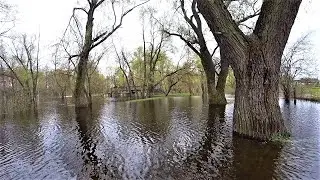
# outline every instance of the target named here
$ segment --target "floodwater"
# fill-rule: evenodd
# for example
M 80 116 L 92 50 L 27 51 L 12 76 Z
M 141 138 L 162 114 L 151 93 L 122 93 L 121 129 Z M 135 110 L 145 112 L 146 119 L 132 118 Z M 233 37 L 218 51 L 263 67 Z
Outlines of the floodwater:
M 177 97 L 139 102 L 97 102 L 93 107 L 92 111 L 80 110 L 75 113 L 73 106 L 66 106 L 58 101 L 53 101 L 42 103 L 38 115 L 20 114 L 4 117 L 0 120 L 0 178 L 5 180 L 14 179 L 154 179 L 181 179 L 185 180 L 194 179 L 320 179 L 320 104 L 298 100 L 297 105 L 280 103 L 286 123 L 292 134 L 290 141 L 283 145 L 259 142 L 232 137 L 232 114 L 233 108 L 232 99 L 229 99 L 230 103 L 224 108 L 212 107 L 205 104 L 200 97 Z

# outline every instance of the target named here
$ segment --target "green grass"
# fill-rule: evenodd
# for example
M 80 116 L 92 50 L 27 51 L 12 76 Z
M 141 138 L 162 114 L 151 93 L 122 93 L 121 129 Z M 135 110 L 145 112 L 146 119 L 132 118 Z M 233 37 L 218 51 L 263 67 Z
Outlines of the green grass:
M 320 87 L 313 87 L 309 89 L 309 91 L 312 96 L 312 97 L 316 97 L 320 98 Z
M 297 87 L 297 98 L 300 99 L 313 101 L 318 102 L 320 102 L 320 87 L 315 86 L 301 85 Z
M 291 134 L 287 132 L 284 133 L 274 134 L 271 139 L 271 142 L 278 143 L 282 143 L 289 142 L 290 140 Z

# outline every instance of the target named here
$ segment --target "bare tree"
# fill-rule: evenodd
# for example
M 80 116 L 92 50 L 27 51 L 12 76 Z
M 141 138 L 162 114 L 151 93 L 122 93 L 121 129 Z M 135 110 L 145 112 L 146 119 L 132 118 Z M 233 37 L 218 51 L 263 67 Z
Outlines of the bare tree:
M 3 51 L 0 57 L 7 67 L 12 73 L 15 78 L 19 83 L 28 97 L 30 97 L 30 104 L 34 106 L 36 110 L 37 105 L 38 93 L 39 66 L 39 50 L 40 34 L 37 39 L 37 45 L 36 42 L 36 38 L 34 37 L 28 38 L 28 36 L 24 34 L 17 40 L 13 40 L 12 45 L 12 55 L 9 54 L 3 50 Z M 14 62 L 18 64 L 19 68 L 15 68 L 13 66 Z M 17 72 L 22 67 L 22 73 Z
M 197 9 L 195 0 L 192 1 L 191 6 L 191 13 L 190 17 L 187 13 L 185 2 L 184 0 L 179 0 L 179 5 L 183 17 L 188 26 L 193 32 L 190 32 L 190 30 L 186 29 L 182 26 L 178 26 L 178 32 L 170 32 L 170 30 L 164 30 L 168 35 L 172 36 L 176 36 L 180 38 L 190 49 L 200 57 L 201 61 L 206 77 L 207 81 L 207 85 L 209 104 L 227 104 L 224 93 L 224 84 L 221 82 L 225 81 L 227 75 L 224 71 L 228 69 L 228 62 L 221 63 L 221 67 L 218 83 L 216 86 L 216 76 L 217 72 L 215 68 L 216 64 L 213 63 L 212 57 L 218 49 L 218 46 L 214 48 L 211 53 L 208 47 L 206 38 L 205 37 L 203 24 L 200 16 Z
M 146 97 L 151 97 L 153 94 L 154 88 L 159 84 L 153 81 L 155 81 L 155 74 L 157 65 L 160 60 L 165 53 L 168 44 L 167 43 L 169 39 L 161 29 L 158 24 L 156 19 L 154 18 L 155 14 L 155 10 L 151 8 L 146 8 L 141 14 L 143 22 L 143 28 L 142 32 L 143 38 L 143 47 L 144 77 L 143 98 L 146 91 Z M 146 35 L 145 31 L 149 29 L 149 41 L 146 37 Z M 145 27 L 145 17 L 148 21 L 149 27 Z
M 237 23 L 232 17 L 222 0 L 197 0 L 198 9 L 205 19 L 211 31 L 215 37 L 220 47 L 220 51 L 230 60 L 230 64 L 234 71 L 236 80 L 236 90 L 234 114 L 234 132 L 241 135 L 262 140 L 270 140 L 274 135 L 287 133 L 278 103 L 280 70 L 281 61 L 282 55 L 301 3 L 301 0 L 280 1 L 281 0 L 264 0 L 261 7 L 260 14 L 252 33 L 247 35 L 239 28 Z
M 58 89 L 58 92 L 55 92 L 60 95 L 62 100 L 64 101 L 68 91 L 72 91 L 71 82 L 72 78 L 74 78 L 75 68 L 75 66 L 70 57 L 69 55 L 68 60 L 69 61 L 66 62 L 62 61 L 66 58 L 62 56 L 63 53 L 59 51 L 60 49 L 60 44 L 56 44 L 52 47 L 54 47 L 54 52 L 52 56 L 53 57 L 53 61 L 54 69 L 53 74 L 55 85 Z
M 286 102 L 290 102 L 289 101 L 294 90 L 294 80 L 299 76 L 307 75 L 308 76 L 314 72 L 314 59 L 310 56 L 311 48 L 311 44 L 309 39 L 310 37 L 310 33 L 304 35 L 298 39 L 291 45 L 286 47 L 286 48 L 282 57 L 281 62 L 281 81 L 280 79 L 281 86 L 285 99 Z
M 119 66 L 120 69 L 125 77 L 128 90 L 129 94 L 129 96 L 131 99 L 133 94 L 132 90 L 134 90 L 134 93 L 136 99 L 139 96 L 137 91 L 137 87 L 136 86 L 134 74 L 132 70 L 131 63 L 128 58 L 128 55 L 123 48 L 120 53 L 115 49 L 116 54 Z
M 15 22 L 16 18 L 15 15 L 15 11 L 12 5 L 9 4 L 5 1 L 0 1 L 0 25 L 1 23 L 0 32 L 0 37 L 5 37 L 7 33 L 15 27 Z
M 129 75 L 127 69 L 127 65 L 125 64 L 126 58 L 123 51 L 122 50 L 121 55 L 116 51 L 118 50 L 115 50 L 119 66 L 120 69 L 122 73 L 125 77 L 126 82 L 129 94 L 130 99 L 132 94 L 131 86 L 129 78 Z
M 124 17 L 128 15 L 132 11 L 136 8 L 151 0 L 146 0 L 141 3 L 134 5 L 126 10 L 125 11 L 123 7 L 120 11 L 121 11 L 120 16 L 117 12 L 116 6 L 119 2 L 115 0 L 108 1 L 104 0 L 87 0 L 87 8 L 81 7 L 77 7 L 73 9 L 73 14 L 71 18 L 67 30 L 73 31 L 73 34 L 77 34 L 75 37 L 80 39 L 82 41 L 77 41 L 80 48 L 75 54 L 70 55 L 71 58 L 78 58 L 79 60 L 77 64 L 77 73 L 75 89 L 74 95 L 75 99 L 75 107 L 87 107 L 90 103 L 87 94 L 87 74 L 89 57 L 92 50 L 96 48 L 112 36 L 122 25 Z M 94 34 L 95 30 L 94 21 L 94 13 L 98 11 L 96 10 L 104 5 L 111 7 L 111 11 L 113 22 L 111 27 L 106 27 L 105 29 L 99 30 L 97 34 Z M 85 31 L 83 33 L 81 30 L 81 26 L 77 16 L 77 12 L 83 12 L 86 17 Z M 71 21 L 74 21 L 74 26 L 71 26 Z M 121 1 L 120 3 L 125 3 Z

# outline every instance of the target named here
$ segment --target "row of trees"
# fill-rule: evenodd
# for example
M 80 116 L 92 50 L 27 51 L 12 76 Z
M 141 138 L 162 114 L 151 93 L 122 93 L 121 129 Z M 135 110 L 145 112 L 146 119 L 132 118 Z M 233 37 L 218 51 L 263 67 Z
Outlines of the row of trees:
M 75 85 L 75 79 L 76 75 L 70 64 L 59 63 L 59 58 L 55 55 L 52 62 L 55 68 L 44 67 L 40 67 L 40 63 L 47 60 L 39 58 L 39 53 L 40 49 L 38 36 L 28 36 L 24 34 L 20 36 L 8 38 L 6 43 L 2 43 L 0 56 L 1 62 L 0 61 L 1 71 L 1 81 L 2 101 L 1 106 L 6 107 L 8 102 L 12 104 L 18 104 L 18 105 L 32 108 L 36 110 L 40 96 L 43 97 L 60 96 L 63 100 L 67 95 L 72 96 Z M 88 68 L 88 79 L 91 80 L 88 84 L 90 88 L 88 92 L 96 94 L 105 94 L 106 79 L 103 74 L 101 74 L 94 63 L 90 61 Z M 12 108 L 12 106 L 8 106 L 8 108 Z

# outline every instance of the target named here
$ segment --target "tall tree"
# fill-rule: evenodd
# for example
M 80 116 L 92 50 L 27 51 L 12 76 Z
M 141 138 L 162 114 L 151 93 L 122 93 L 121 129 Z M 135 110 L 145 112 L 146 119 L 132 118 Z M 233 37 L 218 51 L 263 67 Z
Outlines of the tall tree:
M 73 9 L 73 13 L 71 20 L 75 21 L 75 27 L 70 27 L 71 31 L 74 31 L 79 34 L 75 37 L 80 37 L 81 41 L 79 44 L 80 50 L 75 54 L 70 56 L 70 58 L 78 58 L 76 81 L 74 96 L 75 98 L 75 107 L 88 107 L 90 103 L 90 97 L 88 97 L 87 81 L 88 69 L 88 64 L 90 53 L 92 50 L 100 45 L 112 36 L 122 25 L 124 17 L 128 15 L 132 11 L 139 6 L 140 6 L 151 0 L 142 1 L 144 2 L 135 5 L 124 11 L 122 8 L 120 15 L 117 11 L 116 5 L 120 2 L 115 0 L 108 1 L 104 0 L 88 0 L 87 2 L 89 7 L 87 8 L 77 7 Z M 113 17 L 113 22 L 110 28 L 107 27 L 102 30 L 98 30 L 98 32 L 95 36 L 94 18 L 94 14 L 98 8 L 103 6 L 103 4 L 109 4 L 111 8 L 111 13 Z M 86 21 L 84 33 L 81 32 L 80 27 L 80 23 L 76 15 L 77 10 L 85 13 L 86 17 Z M 120 3 L 126 3 L 121 1 Z
M 158 19 L 155 18 L 156 14 L 156 10 L 153 8 L 147 8 L 142 11 L 141 15 L 143 27 L 142 31 L 143 41 L 143 62 L 144 78 L 143 95 L 144 97 L 144 91 L 147 97 L 151 97 L 154 93 L 155 88 L 161 84 L 165 79 L 175 74 L 181 70 L 181 68 L 178 68 L 164 75 L 162 73 L 164 69 L 158 69 L 160 64 L 168 60 L 167 52 L 172 50 L 170 44 L 169 45 L 170 40 L 167 34 L 162 30 L 162 26 Z M 160 76 L 159 80 L 156 79 L 156 75 L 157 71 L 160 72 Z M 149 26 L 145 26 L 145 19 L 147 19 Z M 146 31 L 150 32 L 147 35 Z
M 175 36 L 179 37 L 190 49 L 200 57 L 203 68 L 206 76 L 209 104 L 217 104 L 224 105 L 226 104 L 225 91 L 225 84 L 229 65 L 227 61 L 221 62 L 220 70 L 219 74 L 216 70 L 216 65 L 213 61 L 212 57 L 215 53 L 218 48 L 218 45 L 211 53 L 208 47 L 206 39 L 204 33 L 204 29 L 203 24 L 201 20 L 200 14 L 198 12 L 196 5 L 196 0 L 193 0 L 191 4 L 191 16 L 188 15 L 186 9 L 185 0 L 179 0 L 179 6 L 181 10 L 184 19 L 189 27 L 193 32 L 192 33 L 181 26 L 177 28 L 181 31 L 176 33 L 175 32 L 171 32 L 168 30 L 164 30 L 168 35 Z M 218 83 L 216 83 L 216 74 L 218 74 Z
M 233 19 L 222 0 L 197 0 L 199 10 L 207 22 L 220 47 L 221 53 L 227 56 L 234 71 L 236 82 L 236 87 L 234 113 L 234 132 L 243 136 L 263 140 L 267 140 L 271 139 L 273 135 L 287 132 L 280 110 L 278 102 L 281 58 L 291 30 L 300 6 L 302 0 L 290 0 L 286 1 L 280 0 L 264 0 L 262 4 L 260 13 L 254 29 L 252 33 L 248 35 L 244 34 Z

